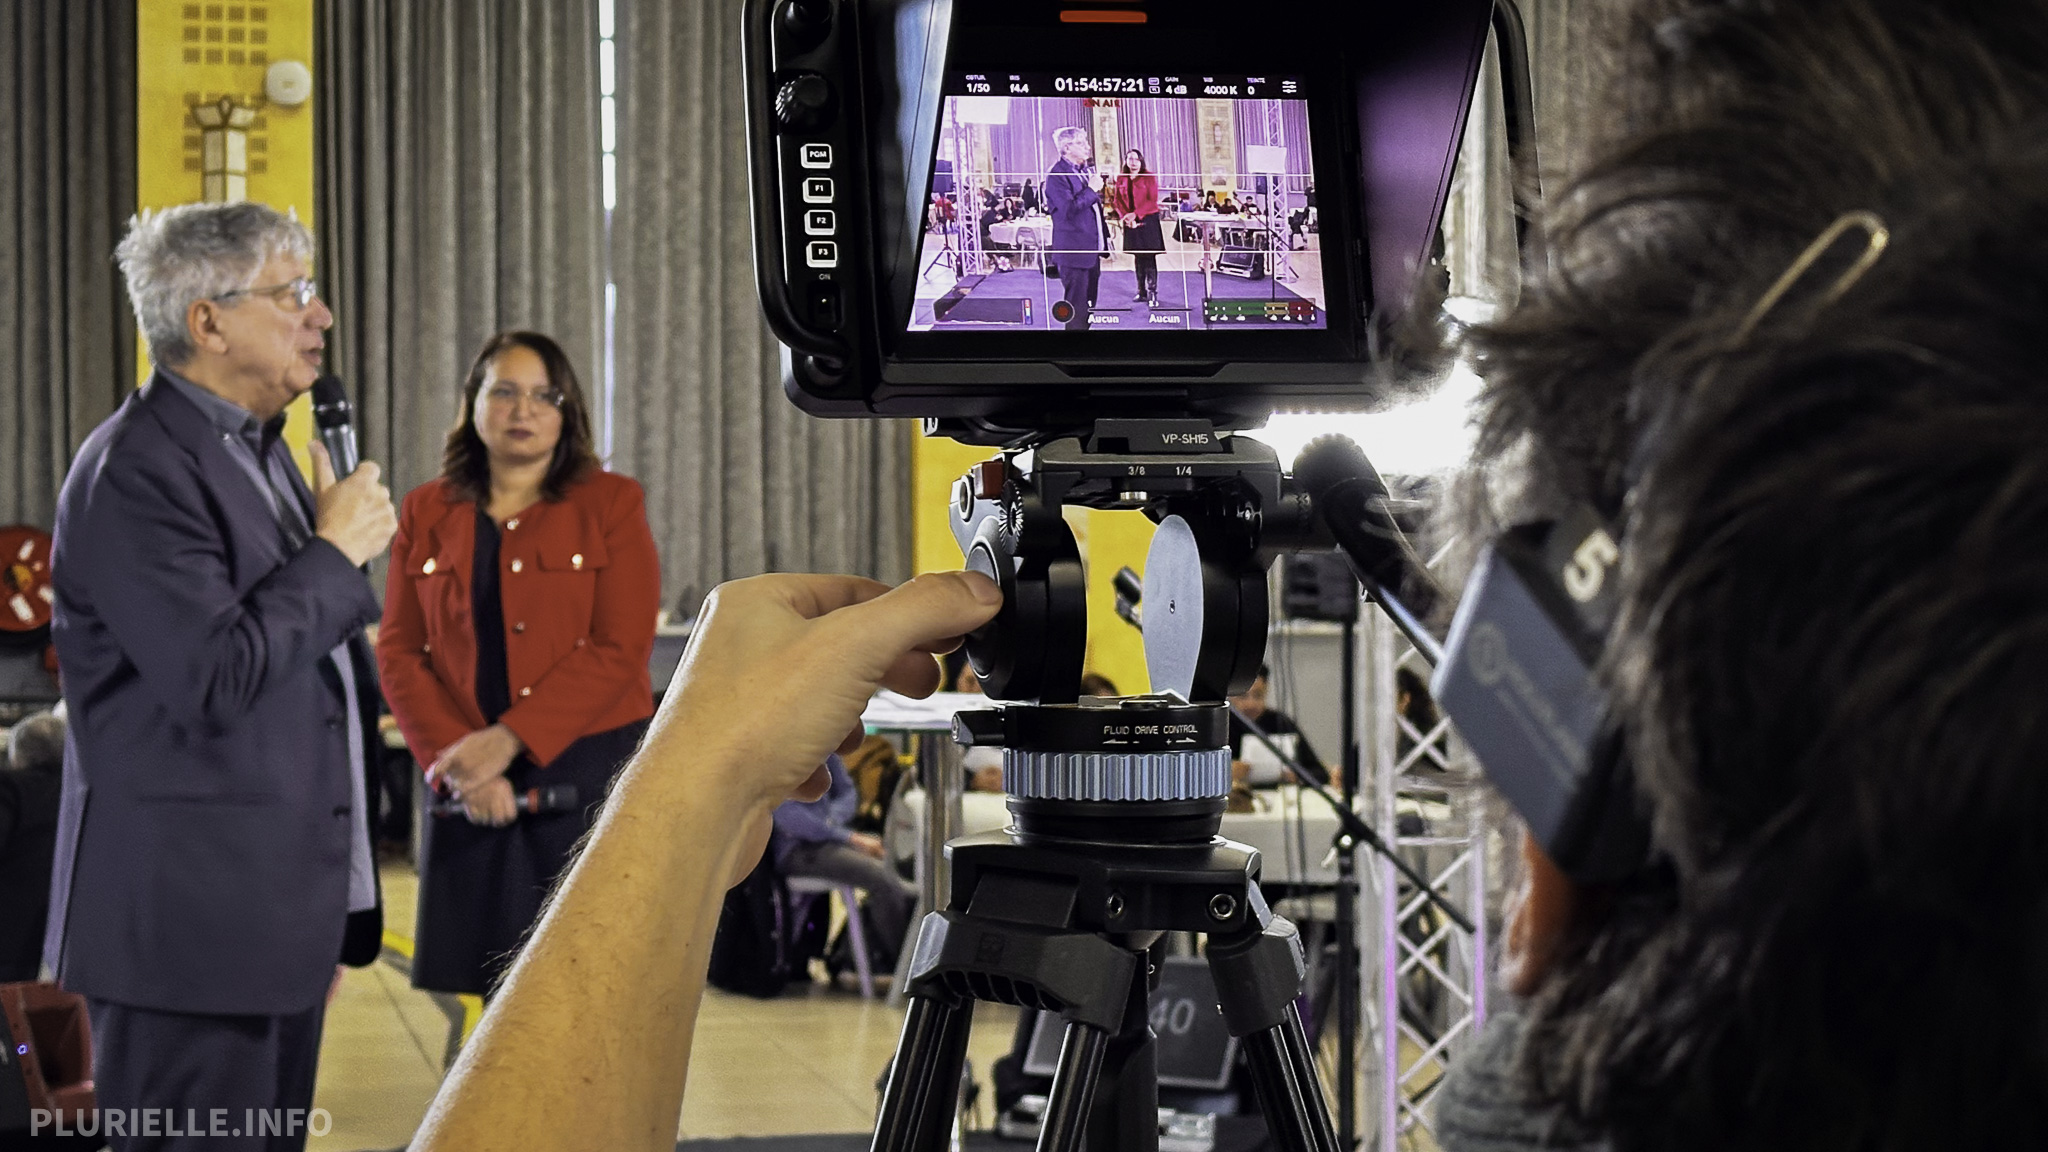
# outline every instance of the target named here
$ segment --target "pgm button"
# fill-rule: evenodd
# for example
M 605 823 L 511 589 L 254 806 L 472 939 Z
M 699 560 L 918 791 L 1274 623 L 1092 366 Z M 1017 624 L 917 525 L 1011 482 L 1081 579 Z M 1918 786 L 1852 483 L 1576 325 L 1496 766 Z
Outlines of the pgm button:
M 829 168 L 832 163 L 832 146 L 828 143 L 807 143 L 801 147 L 800 162 L 801 166 L 807 169 L 820 169 Z
M 828 177 L 807 177 L 804 182 L 802 194 L 804 202 L 814 204 L 831 204 L 834 198 L 834 181 Z
M 831 209 L 813 209 L 806 212 L 805 223 L 805 231 L 810 236 L 831 236 L 835 233 L 836 223 L 836 213 Z
M 807 263 L 812 268 L 830 269 L 837 267 L 837 244 L 832 241 L 813 241 L 808 244 L 807 255 Z

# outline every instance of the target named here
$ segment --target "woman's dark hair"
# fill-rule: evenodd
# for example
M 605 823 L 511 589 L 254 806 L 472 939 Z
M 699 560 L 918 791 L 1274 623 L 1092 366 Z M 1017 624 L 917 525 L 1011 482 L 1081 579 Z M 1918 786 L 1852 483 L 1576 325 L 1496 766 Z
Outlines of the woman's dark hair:
M 550 385 L 562 394 L 562 430 L 542 486 L 543 499 L 559 501 L 572 485 L 602 467 L 594 446 L 594 434 L 587 403 L 572 365 L 560 345 L 548 336 L 526 330 L 506 330 L 488 338 L 473 361 L 463 385 L 458 416 L 445 441 L 441 477 L 463 497 L 480 503 L 489 500 L 490 484 L 488 453 L 473 424 L 477 397 L 490 366 L 497 356 L 515 346 L 534 352 L 543 362 Z
M 1135 153 L 1139 158 L 1139 166 L 1136 174 L 1151 174 L 1147 160 L 1143 152 L 1136 148 L 1128 148 L 1120 162 L 1119 173 L 1129 174 L 1127 168 L 1129 155 Z
M 1514 478 L 1493 499 L 1492 523 L 1552 517 L 1576 502 L 1595 505 L 1623 527 L 1623 604 L 1603 668 L 1655 834 L 1659 862 L 1631 881 L 1598 893 L 1531 1004 L 1520 1073 L 1527 1087 L 1633 1152 L 2048 1147 L 2048 838 L 2048 726 L 2035 700 L 2048 677 L 2048 14 L 2039 5 L 1893 0 L 1649 0 L 1614 21 L 1618 70 L 1601 102 L 1619 125 L 1552 199 L 1549 258 L 1512 311 L 1473 337 L 1486 390 L 1479 471 Z M 1827 226 L 1858 209 L 1885 220 L 1891 243 L 1869 272 L 1832 297 L 1864 235 L 1854 231 L 1741 340 L 1760 298 Z

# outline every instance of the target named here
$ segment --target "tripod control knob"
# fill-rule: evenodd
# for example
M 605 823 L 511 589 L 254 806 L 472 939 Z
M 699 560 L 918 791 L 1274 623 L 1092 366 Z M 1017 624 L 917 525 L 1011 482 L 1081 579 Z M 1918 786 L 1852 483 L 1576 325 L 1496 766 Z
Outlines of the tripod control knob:
M 954 714 L 952 725 L 955 742 L 968 747 L 983 746 L 1002 747 L 1006 742 L 1002 712 L 992 709 L 982 709 Z
M 810 133 L 828 126 L 834 116 L 836 100 L 832 85 L 823 75 L 807 73 L 783 82 L 775 97 L 775 113 L 778 124 L 787 131 Z

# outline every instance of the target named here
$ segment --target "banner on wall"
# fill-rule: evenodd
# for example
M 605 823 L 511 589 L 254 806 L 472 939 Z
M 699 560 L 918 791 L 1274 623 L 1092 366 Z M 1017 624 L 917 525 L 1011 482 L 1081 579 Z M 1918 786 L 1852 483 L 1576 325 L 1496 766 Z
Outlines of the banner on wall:
M 1204 191 L 1215 191 L 1233 196 L 1237 193 L 1237 148 L 1234 105 L 1231 101 L 1219 99 L 1196 99 L 1196 112 L 1200 159 Z
M 1122 152 L 1118 114 L 1120 101 L 1113 99 L 1090 99 L 1090 113 L 1092 122 L 1094 159 L 1097 171 L 1103 174 L 1106 179 L 1112 179 L 1121 169 Z M 1122 228 L 1108 226 L 1105 230 L 1112 253 L 1116 251 L 1122 240 Z M 1106 189 L 1104 212 L 1108 213 Z

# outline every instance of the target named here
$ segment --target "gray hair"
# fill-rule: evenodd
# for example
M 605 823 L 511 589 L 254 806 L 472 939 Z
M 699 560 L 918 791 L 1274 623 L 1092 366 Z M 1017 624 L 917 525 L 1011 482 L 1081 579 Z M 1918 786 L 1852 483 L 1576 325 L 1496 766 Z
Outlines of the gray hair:
M 12 727 L 7 738 L 5 765 L 16 770 L 37 771 L 52 771 L 61 767 L 66 733 L 66 721 L 53 712 L 41 712 L 23 719 Z
M 264 264 L 280 254 L 311 260 L 314 239 L 294 213 L 282 213 L 258 202 L 191 204 L 137 214 L 115 253 L 152 362 L 173 368 L 187 363 L 197 351 L 189 338 L 187 315 L 192 303 L 252 287 Z
M 1076 126 L 1071 126 L 1058 129 L 1052 134 L 1053 141 L 1058 148 L 1063 151 L 1072 143 L 1078 140 L 1085 142 L 1088 138 L 1088 131 L 1084 128 Z

